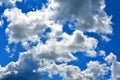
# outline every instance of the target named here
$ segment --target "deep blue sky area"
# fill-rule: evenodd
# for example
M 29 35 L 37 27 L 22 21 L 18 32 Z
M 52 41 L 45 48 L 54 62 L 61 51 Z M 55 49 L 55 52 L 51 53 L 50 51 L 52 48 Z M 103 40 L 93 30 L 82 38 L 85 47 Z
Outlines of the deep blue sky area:
M 106 5 L 107 5 L 105 9 L 106 10 L 108 15 L 112 15 L 112 20 L 113 34 L 110 36 L 111 40 L 110 42 L 106 43 L 105 48 L 106 51 L 115 53 L 117 55 L 119 62 L 120 60 L 120 46 L 119 48 L 120 44 L 120 6 L 119 2 L 120 4 L 120 0 L 115 0 L 117 1 L 113 0 L 106 0 Z
M 22 12 L 25 13 L 29 11 L 34 11 L 38 9 L 41 9 L 41 7 L 45 2 L 46 4 L 47 0 L 23 0 L 23 2 L 17 2 L 16 4 L 19 9 L 22 9 Z

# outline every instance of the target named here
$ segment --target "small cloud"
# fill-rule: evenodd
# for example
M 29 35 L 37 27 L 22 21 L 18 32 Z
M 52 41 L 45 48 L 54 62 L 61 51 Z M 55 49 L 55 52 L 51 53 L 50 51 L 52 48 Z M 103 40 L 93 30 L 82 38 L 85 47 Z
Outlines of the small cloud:
M 0 22 L 0 26 L 1 28 L 3 24 L 3 20 L 1 20 Z
M 108 56 L 106 56 L 105 60 L 109 63 L 114 63 L 117 59 L 118 58 L 114 55 L 115 54 L 111 52 Z
M 6 45 L 5 49 L 7 53 L 10 53 L 11 52 L 9 47 L 7 46 L 9 45 Z
M 105 59 L 108 63 L 110 66 L 111 76 L 110 80 L 119 80 L 120 78 L 120 69 L 119 71 L 120 66 L 120 62 L 116 60 L 118 59 L 117 58 L 115 54 L 111 52 Z M 111 63 L 111 64 L 110 65 L 110 63 Z
M 104 35 L 101 35 L 102 40 L 107 41 L 105 42 L 109 42 L 111 39 Z
M 9 57 L 9 58 L 13 58 L 15 54 L 11 54 Z
M 102 50 L 100 50 L 99 53 L 100 56 L 106 56 L 106 52 Z

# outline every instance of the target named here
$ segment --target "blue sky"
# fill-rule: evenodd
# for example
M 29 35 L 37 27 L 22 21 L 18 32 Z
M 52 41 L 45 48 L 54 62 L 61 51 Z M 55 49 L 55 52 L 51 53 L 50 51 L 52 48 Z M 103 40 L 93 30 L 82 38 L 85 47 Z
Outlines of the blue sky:
M 120 51 L 119 47 L 120 35 L 119 31 L 120 29 L 120 14 L 119 1 L 111 0 L 67 0 L 69 1 L 63 0 L 13 0 L 15 1 L 9 0 L 0 0 L 0 66 L 0 80 L 58 80 L 120 80 L 120 73 L 119 69 L 120 65 L 120 57 L 119 53 Z
M 114 54 L 115 52 L 118 57 L 118 60 L 120 60 L 119 53 L 119 43 L 120 45 L 119 41 L 120 37 L 119 39 L 120 33 L 119 32 L 120 28 L 117 26 L 120 26 L 120 22 L 119 24 L 120 19 L 119 21 L 120 11 L 119 13 L 120 9 L 117 7 L 119 7 L 119 3 L 118 5 L 119 1 L 115 1 L 111 0 L 112 1 L 106 0 L 106 3 L 108 6 L 107 5 L 105 10 L 107 11 L 108 15 L 113 15 L 112 22 L 114 23 L 112 24 L 113 30 L 113 36 L 110 37 L 112 38 L 111 41 L 108 43 L 107 44 L 108 50 L 110 50 L 114 52 Z M 113 47 L 110 47 L 111 46 Z

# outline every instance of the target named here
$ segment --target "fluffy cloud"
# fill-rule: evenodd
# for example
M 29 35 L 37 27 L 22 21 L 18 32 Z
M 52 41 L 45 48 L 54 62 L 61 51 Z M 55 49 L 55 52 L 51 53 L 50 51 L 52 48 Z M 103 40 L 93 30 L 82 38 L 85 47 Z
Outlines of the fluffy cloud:
M 83 71 L 79 69 L 81 68 L 78 67 L 73 65 L 61 64 L 59 65 L 55 64 L 51 64 L 51 66 L 47 66 L 43 68 L 37 70 L 42 71 L 48 71 L 49 72 L 49 76 L 52 77 L 52 75 L 54 75 L 59 74 L 62 78 L 63 76 L 63 80 L 72 80 L 70 79 L 75 80 L 92 80 L 103 79 L 103 78 L 107 72 L 108 70 L 108 66 L 107 68 L 106 64 L 102 64 L 97 61 L 91 61 L 87 64 L 87 68 L 84 70 Z
M 119 80 L 120 78 L 120 73 L 119 69 L 120 65 L 120 62 L 116 61 L 116 62 L 112 64 L 111 68 L 112 74 L 112 79 L 110 80 Z
M 117 59 L 117 58 L 112 52 L 104 59 L 109 63 L 114 63 Z
M 52 2 L 56 3 L 57 6 L 52 9 L 55 9 L 55 11 L 57 7 L 57 11 L 55 16 L 58 17 L 56 18 L 63 17 L 67 17 L 69 20 L 74 21 L 72 20 L 77 20 L 76 27 L 77 25 L 77 29 L 84 31 L 93 32 L 97 33 L 108 34 L 112 33 L 112 29 L 110 25 L 111 23 L 111 17 L 108 17 L 105 11 L 104 12 L 105 3 L 104 5 L 104 0 L 95 0 L 97 1 L 91 0 L 68 0 L 70 1 L 62 0 L 49 0 Z M 62 22 L 61 21 L 61 18 L 60 20 L 58 19 L 58 21 Z M 64 18 L 63 20 L 65 20 Z
M 6 20 L 10 21 L 10 25 L 9 23 L 7 30 L 6 28 L 6 32 L 9 36 L 7 37 L 9 37 L 9 41 L 10 43 L 13 42 L 18 43 L 16 42 L 22 41 L 23 41 L 23 42 L 27 40 L 27 41 L 29 40 L 33 42 L 34 42 L 39 39 L 38 34 L 41 34 L 47 26 L 44 22 L 43 17 L 46 16 L 42 14 L 44 13 L 38 11 L 34 12 L 30 12 L 27 14 L 22 13 L 20 9 L 16 8 L 11 8 L 13 9 L 8 10 L 10 9 L 6 9 L 4 12 L 4 17 L 5 15 L 8 19 Z
M 49 57 L 50 55 L 53 59 L 53 54 L 57 56 L 54 58 L 59 57 L 60 60 L 64 56 L 68 57 L 69 58 L 76 59 L 72 56 L 71 52 L 75 52 L 79 51 L 87 53 L 87 55 L 92 57 L 96 56 L 95 48 L 97 47 L 97 40 L 91 37 L 87 37 L 82 31 L 78 30 L 74 31 L 75 32 L 71 35 L 67 34 L 62 32 L 63 25 L 54 23 L 52 22 L 54 21 L 46 20 L 50 18 L 49 17 L 45 17 L 45 14 L 42 13 L 45 13 L 41 11 L 31 12 L 26 13 L 28 14 L 23 14 L 20 9 L 14 8 L 12 9 L 8 10 L 5 10 L 4 15 L 5 16 L 9 19 L 7 20 L 10 21 L 10 25 L 9 23 L 7 30 L 6 28 L 6 33 L 8 34 L 9 40 L 8 38 L 9 43 L 15 42 L 15 43 L 19 42 L 23 42 L 23 45 L 26 46 L 28 46 L 24 44 L 28 42 L 25 41 L 39 42 L 42 35 L 46 28 L 48 27 L 52 30 L 51 31 L 48 35 L 47 33 L 48 39 L 45 45 L 43 44 L 39 46 L 37 46 L 38 50 L 40 49 L 41 51 L 39 53 L 43 55 L 39 55 L 48 58 L 46 54 L 50 53 Z M 60 37 L 63 39 L 61 40 L 63 41 L 59 42 L 55 39 L 59 38 Z M 66 50 L 62 51 L 63 47 Z M 63 54 L 61 58 L 60 57 L 61 54 Z M 36 53 L 38 53 L 38 52 L 37 50 Z M 14 15 L 14 16 L 11 15 L 15 14 Z M 44 16 L 44 20 L 43 18 Z M 69 57 L 68 55 L 69 53 Z M 18 17 L 15 17 L 16 16 Z M 39 16 L 41 17 L 38 17 Z
M 22 80 L 20 79 L 32 80 L 36 79 L 37 80 L 42 80 L 44 78 L 49 78 L 47 77 L 51 78 L 54 76 L 52 75 L 57 75 L 57 74 L 63 78 L 63 80 L 72 80 L 70 79 L 75 80 L 95 80 L 100 78 L 103 79 L 100 77 L 104 77 L 105 73 L 106 73 L 108 68 L 107 69 L 106 64 L 100 64 L 99 62 L 95 61 L 90 61 L 87 65 L 87 66 L 86 70 L 81 71 L 79 67 L 73 65 L 69 65 L 62 63 L 64 64 L 59 64 L 59 65 L 54 63 L 54 62 L 43 60 L 38 60 L 34 58 L 33 57 L 31 54 L 22 53 L 19 58 L 18 62 L 14 63 L 14 62 L 9 63 L 5 68 L 1 67 L 0 70 L 1 73 L 0 78 L 3 80 Z M 97 75 L 96 73 L 97 71 Z
M 96 57 L 97 55 L 96 49 L 99 42 L 98 40 L 93 37 L 90 37 L 84 34 L 86 32 L 92 32 L 96 33 L 101 36 L 105 36 L 106 34 L 110 34 L 112 33 L 111 22 L 111 17 L 107 16 L 106 12 L 104 11 L 105 3 L 104 5 L 104 0 L 68 0 L 70 1 L 64 0 L 48 0 L 47 7 L 43 6 L 41 10 L 32 11 L 25 13 L 22 12 L 22 10 L 15 7 L 13 7 L 9 9 L 5 9 L 4 14 L 3 12 L 4 17 L 6 17 L 8 22 L 9 22 L 8 26 L 5 31 L 8 37 L 8 40 L 9 44 L 13 43 L 18 44 L 16 43 L 21 42 L 23 47 L 27 50 L 26 51 L 20 53 L 19 58 L 16 62 L 10 62 L 7 66 L 3 67 L 0 67 L 0 78 L 3 80 L 40 80 L 44 78 L 52 77 L 53 75 L 57 75 L 57 74 L 63 78 L 63 80 L 92 80 L 103 79 L 107 72 L 109 68 L 106 63 L 101 63 L 98 61 L 90 61 L 90 62 L 86 64 L 86 69 L 82 70 L 78 66 L 72 65 L 68 65 L 67 63 L 78 59 L 77 56 L 73 56 L 76 52 L 80 52 L 90 57 Z M 108 55 L 105 60 L 113 64 L 111 66 L 112 75 L 111 77 L 116 80 L 119 79 L 119 71 L 115 71 L 120 66 L 113 54 Z M 75 27 L 72 34 L 68 34 L 68 33 L 63 31 L 63 28 L 65 28 L 64 24 L 68 21 L 69 19 L 69 22 L 73 23 Z M 105 52 L 104 51 L 100 51 L 101 55 L 105 56 Z M 37 44 L 32 47 L 29 45 L 34 44 Z M 50 31 L 46 31 L 49 27 Z M 55 63 L 60 61 L 60 64 Z M 42 38 L 46 39 L 47 40 L 42 40 Z M 13 1 L 13 4 L 17 2 Z M 5 1 L 1 1 L 2 3 Z M 8 2 L 9 3 L 4 3 L 6 4 L 10 3 Z M 75 23 L 73 22 L 76 21 Z
M 34 53 L 36 53 L 35 56 L 40 58 L 53 60 L 63 62 L 68 62 L 72 60 L 75 60 L 76 59 L 73 55 L 72 53 L 74 52 L 74 53 L 79 51 L 81 52 L 85 52 L 87 56 L 95 57 L 96 56 L 96 52 L 95 49 L 97 45 L 97 40 L 93 39 L 95 38 L 88 37 L 84 35 L 83 34 L 83 33 L 79 31 L 75 31 L 71 36 L 65 33 L 62 33 L 64 34 L 60 37 L 64 39 L 63 40 L 59 42 L 57 42 L 56 37 L 54 40 L 53 38 L 48 40 L 46 43 L 46 44 L 39 43 L 39 44 L 29 51 L 29 52 Z M 92 44 L 90 43 L 91 41 L 92 43 Z
M 102 50 L 100 50 L 99 55 L 102 56 L 106 56 L 106 52 Z
M 112 53 L 111 53 L 104 59 L 110 64 L 111 62 L 111 74 L 112 72 L 111 79 L 109 80 L 119 80 L 120 78 L 120 72 L 119 68 L 120 66 L 120 62 L 117 61 L 117 57 Z
M 48 76 L 45 75 L 47 74 L 45 74 L 41 72 L 42 73 L 33 71 L 36 70 L 40 67 L 38 61 L 34 58 L 32 54 L 21 53 L 19 57 L 19 60 L 16 62 L 10 62 L 7 66 L 3 68 L 4 67 L 0 67 L 0 71 L 1 75 L 0 73 L 0 79 L 5 80 L 22 80 L 20 79 L 25 80 L 40 80 Z M 43 64 L 42 65 L 43 67 Z
M 104 62 L 104 64 L 99 63 L 101 62 L 95 61 L 91 61 L 87 64 L 87 68 L 84 72 L 85 75 L 90 75 L 90 73 L 93 77 L 94 76 L 93 80 L 96 79 L 94 80 L 99 79 L 101 78 L 102 80 L 104 77 L 102 76 L 106 75 L 107 71 L 108 73 L 109 67 L 107 67 L 107 66 Z

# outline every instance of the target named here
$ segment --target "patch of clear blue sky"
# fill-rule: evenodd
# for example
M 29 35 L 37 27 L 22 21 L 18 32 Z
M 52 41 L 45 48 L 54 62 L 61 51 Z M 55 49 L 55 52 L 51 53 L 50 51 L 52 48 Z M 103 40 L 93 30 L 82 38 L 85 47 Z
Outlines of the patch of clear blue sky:
M 108 15 L 112 15 L 113 16 L 112 21 L 113 25 L 112 23 L 113 31 L 113 35 L 111 37 L 111 41 L 105 44 L 104 46 L 104 50 L 108 52 L 112 52 L 116 54 L 119 61 L 120 61 L 120 7 L 119 9 L 120 5 L 119 2 L 120 4 L 120 0 L 115 0 L 117 1 L 113 0 L 106 0 L 106 5 L 107 5 L 105 9 L 106 12 L 107 10 Z
M 48 1 L 46 0 L 23 0 L 23 2 L 17 2 L 16 4 L 18 8 L 22 10 L 22 12 L 27 13 L 25 12 L 34 11 L 42 8 L 42 5 L 46 3 Z

